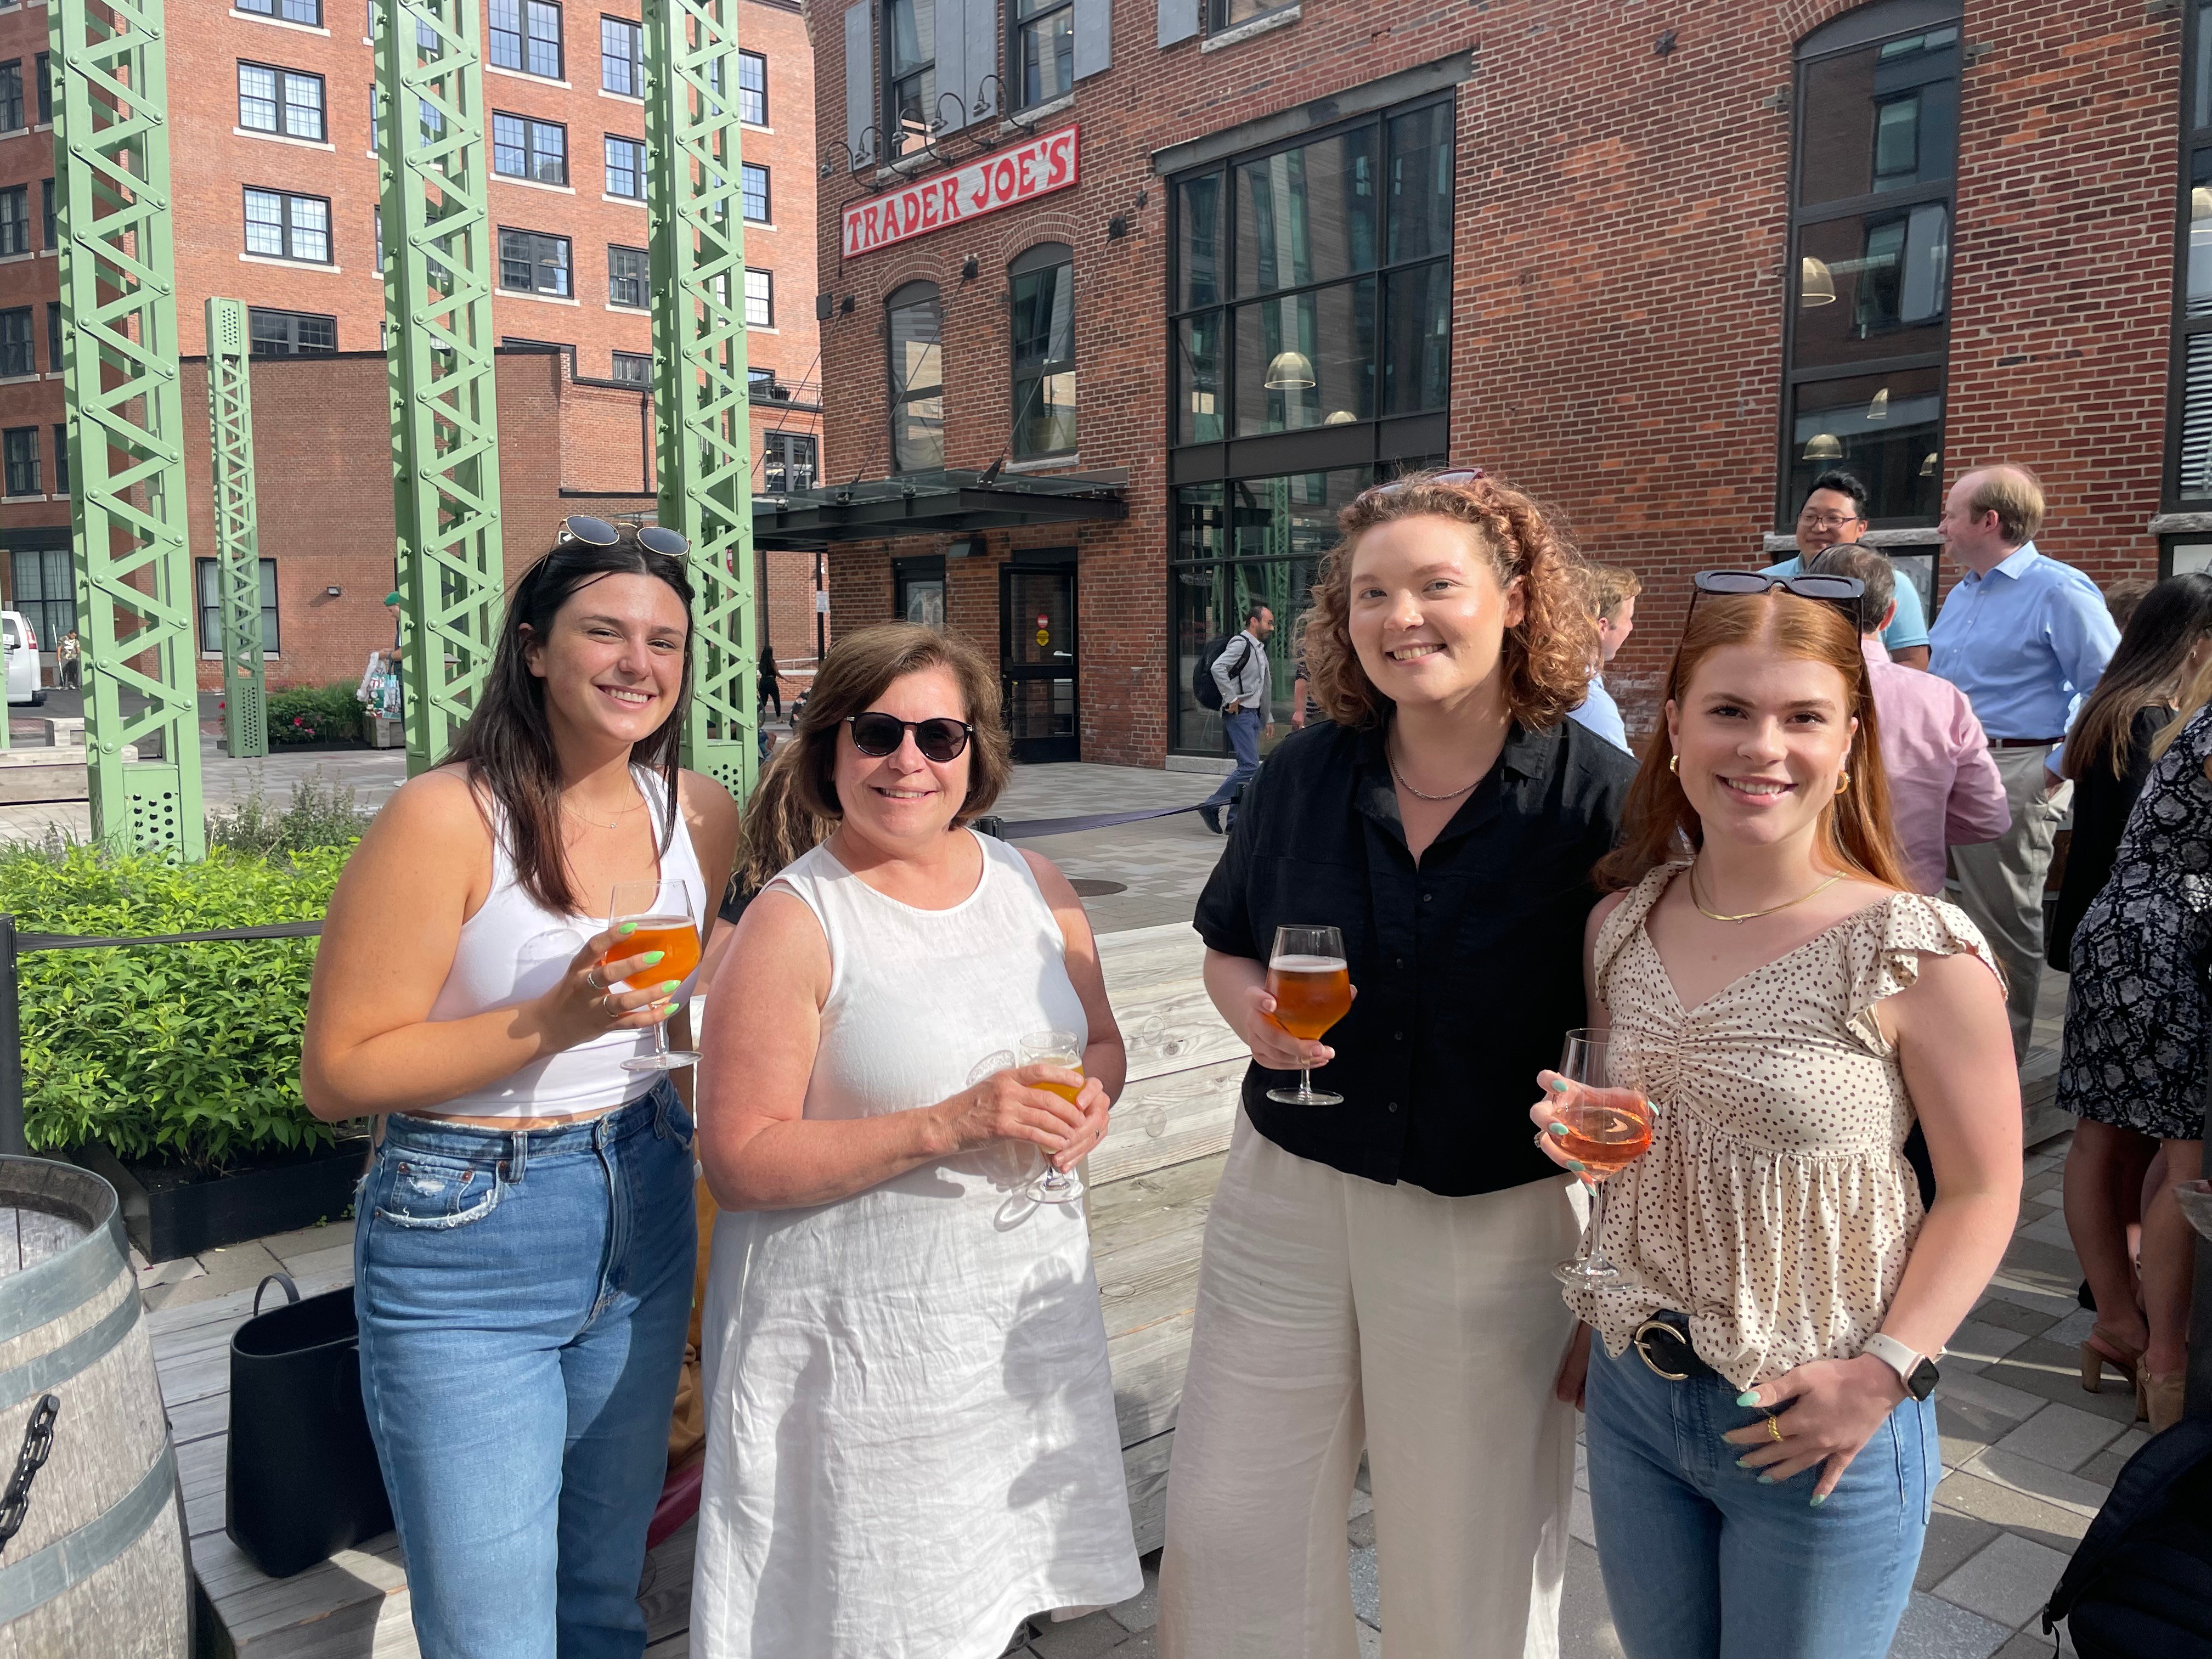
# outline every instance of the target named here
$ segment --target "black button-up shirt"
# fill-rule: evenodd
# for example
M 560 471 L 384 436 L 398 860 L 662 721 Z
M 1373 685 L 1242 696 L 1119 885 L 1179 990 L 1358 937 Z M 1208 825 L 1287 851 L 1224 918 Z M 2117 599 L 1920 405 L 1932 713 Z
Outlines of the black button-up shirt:
M 1542 732 L 1514 727 L 1498 761 L 1416 865 L 1406 842 L 1381 731 L 1310 726 L 1280 744 L 1243 799 L 1228 847 L 1200 899 L 1194 923 L 1210 949 L 1266 962 L 1277 926 L 1333 924 L 1341 929 L 1358 997 L 1349 1015 L 1324 1038 L 1338 1057 L 1315 1074 L 1316 1085 L 1345 1096 L 1342 1106 L 1301 1107 L 1267 1101 L 1266 1091 L 1297 1079 L 1251 1064 L 1243 1087 L 1243 1105 L 1261 1133 L 1291 1153 L 1381 1182 L 1408 1182 L 1447 1197 L 1500 1190 L 1558 1174 L 1534 1146 L 1528 1115 L 1540 1070 L 1558 1065 L 1564 1033 L 1587 1020 L 1581 957 L 1584 925 L 1600 896 L 1591 869 L 1613 844 L 1635 762 L 1576 722 Z

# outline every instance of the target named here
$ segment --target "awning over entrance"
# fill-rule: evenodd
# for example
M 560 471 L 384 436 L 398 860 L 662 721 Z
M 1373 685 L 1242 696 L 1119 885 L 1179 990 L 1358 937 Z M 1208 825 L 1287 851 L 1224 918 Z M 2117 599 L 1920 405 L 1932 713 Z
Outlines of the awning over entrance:
M 1103 471 L 1005 476 L 957 469 L 825 486 L 817 489 L 753 497 L 755 546 L 772 550 L 816 550 L 839 542 L 929 535 L 962 535 L 1033 525 L 1118 520 L 1126 518 L 1126 468 Z

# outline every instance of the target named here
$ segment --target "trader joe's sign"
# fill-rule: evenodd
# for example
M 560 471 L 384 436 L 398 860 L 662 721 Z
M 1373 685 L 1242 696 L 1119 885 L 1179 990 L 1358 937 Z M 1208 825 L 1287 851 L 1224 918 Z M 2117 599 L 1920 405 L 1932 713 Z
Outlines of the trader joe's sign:
M 845 208 L 842 217 L 842 254 L 848 259 L 1073 185 L 1078 180 L 1079 127 L 1073 125 L 1003 150 L 981 155 L 951 172 L 937 174 Z

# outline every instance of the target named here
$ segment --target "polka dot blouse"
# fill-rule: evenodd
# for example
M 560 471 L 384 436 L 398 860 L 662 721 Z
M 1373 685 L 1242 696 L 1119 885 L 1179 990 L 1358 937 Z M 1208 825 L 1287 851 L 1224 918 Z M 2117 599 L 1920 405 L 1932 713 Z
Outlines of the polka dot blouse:
M 1687 1316 L 1696 1352 L 1732 1382 L 1747 1389 L 1813 1359 L 1854 1357 L 1879 1329 L 1901 1277 L 1923 1214 L 1916 1179 L 1901 1150 L 1915 1117 L 1894 1050 L 1875 1023 L 1873 1005 L 1913 983 L 1921 954 L 1990 953 L 1977 929 L 1954 905 L 1902 892 L 1844 918 L 1794 950 L 1741 977 L 1693 1010 L 1682 1008 L 1644 923 L 1679 866 L 1652 871 L 1605 921 L 1595 945 L 1595 984 L 1612 1017 L 1614 1082 L 1642 1088 L 1656 1107 L 1651 1151 L 1609 1181 L 1602 1242 L 1624 1276 L 1611 1286 L 1569 1286 L 1566 1301 L 1618 1357 L 1644 1319 L 1665 1309 Z

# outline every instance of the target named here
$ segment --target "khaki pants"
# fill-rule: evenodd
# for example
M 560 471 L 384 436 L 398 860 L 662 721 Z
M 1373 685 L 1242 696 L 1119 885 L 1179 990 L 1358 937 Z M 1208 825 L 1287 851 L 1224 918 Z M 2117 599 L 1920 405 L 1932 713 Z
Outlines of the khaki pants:
M 1161 1585 L 1161 1651 L 1166 1659 L 1355 1659 L 1357 1642 L 1348 1578 L 1347 1513 L 1364 1447 L 1373 1487 L 1384 1654 L 1397 1659 L 1554 1659 L 1574 1462 L 1575 1413 L 1550 1393 L 1573 1322 L 1551 1272 L 1577 1245 L 1579 1203 L 1559 1180 L 1464 1199 L 1362 1180 L 1283 1152 L 1241 1116 L 1205 1239 L 1193 1348 L 1173 1451 Z
M 2030 1041 L 2044 962 L 2044 896 L 2057 827 L 2064 818 L 2073 785 L 2064 783 L 2050 799 L 2045 799 L 2046 747 L 1992 750 L 2014 818 L 2010 830 L 1996 842 L 1951 848 L 1952 867 L 1959 883 L 1958 902 L 1985 935 L 2004 974 L 2016 1064 L 2024 1058 Z

